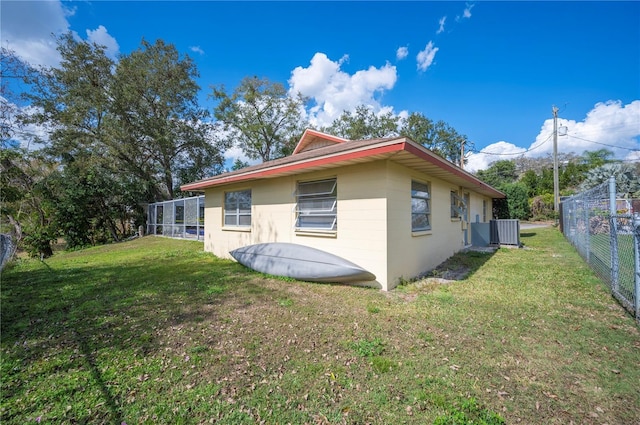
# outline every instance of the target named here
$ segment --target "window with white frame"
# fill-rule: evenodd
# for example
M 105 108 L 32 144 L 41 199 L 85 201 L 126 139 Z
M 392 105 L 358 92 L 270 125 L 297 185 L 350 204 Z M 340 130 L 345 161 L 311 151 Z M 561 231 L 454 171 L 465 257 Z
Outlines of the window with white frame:
M 425 231 L 431 229 L 430 210 L 430 189 L 428 184 L 415 181 L 411 181 L 411 219 L 412 231 Z
M 299 182 L 297 186 L 296 197 L 296 230 L 305 231 L 305 230 L 328 231 L 337 231 L 337 178 L 304 182 Z
M 250 227 L 251 223 L 251 189 L 247 190 L 227 192 L 226 191 L 224 199 L 224 226 Z
M 487 200 L 483 200 L 482 209 L 482 222 L 487 222 L 487 210 L 488 204 Z

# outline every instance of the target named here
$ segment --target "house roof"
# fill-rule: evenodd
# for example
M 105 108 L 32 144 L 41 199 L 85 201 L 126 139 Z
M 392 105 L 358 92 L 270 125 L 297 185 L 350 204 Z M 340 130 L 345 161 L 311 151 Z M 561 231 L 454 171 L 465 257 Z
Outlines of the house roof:
M 312 130 L 306 130 L 292 155 L 234 171 L 225 173 L 181 186 L 182 191 L 202 191 L 209 188 L 234 183 L 247 182 L 255 180 L 275 178 L 340 167 L 379 160 L 390 160 L 414 170 L 432 176 L 492 198 L 505 198 L 503 193 L 483 182 L 471 174 L 406 137 L 384 138 L 350 141 Z

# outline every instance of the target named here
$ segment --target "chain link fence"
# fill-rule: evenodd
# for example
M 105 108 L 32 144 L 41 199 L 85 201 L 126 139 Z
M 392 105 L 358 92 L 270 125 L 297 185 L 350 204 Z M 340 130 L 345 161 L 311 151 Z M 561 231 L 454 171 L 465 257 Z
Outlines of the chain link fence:
M 596 187 L 562 201 L 561 210 L 561 229 L 567 240 L 574 245 L 577 250 L 594 271 L 609 287 L 613 296 L 640 322 L 640 211 L 634 211 L 632 201 L 625 199 L 617 199 L 615 181 L 613 179 Z

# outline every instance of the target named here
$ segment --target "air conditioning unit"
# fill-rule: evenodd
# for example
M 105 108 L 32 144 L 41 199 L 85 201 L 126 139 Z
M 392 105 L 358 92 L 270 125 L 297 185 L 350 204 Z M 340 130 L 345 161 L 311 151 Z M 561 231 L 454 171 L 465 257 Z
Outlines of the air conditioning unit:
M 499 219 L 499 220 L 490 220 L 490 244 L 495 245 L 509 245 L 520 246 L 519 233 L 520 235 L 520 224 L 518 219 Z

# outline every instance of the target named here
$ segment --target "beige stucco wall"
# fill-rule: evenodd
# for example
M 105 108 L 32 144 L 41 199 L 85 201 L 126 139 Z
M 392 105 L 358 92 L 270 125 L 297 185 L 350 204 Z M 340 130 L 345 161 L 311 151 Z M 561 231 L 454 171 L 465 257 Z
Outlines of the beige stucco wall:
M 478 217 L 480 222 L 489 222 L 492 217 L 492 199 L 470 191 L 471 196 L 470 209 L 470 222 L 476 222 L 476 214 Z M 487 202 L 486 220 L 483 220 L 483 199 Z
M 461 220 L 450 218 L 450 192 L 459 188 L 448 183 L 397 165 L 391 165 L 389 169 L 393 190 L 389 192 L 389 242 L 388 246 L 389 258 L 389 271 L 387 279 L 390 287 L 396 286 L 401 279 L 410 279 L 436 266 L 464 247 Z M 431 231 L 411 232 L 411 180 L 429 184 L 431 191 Z
M 205 250 L 223 258 L 231 258 L 229 251 L 242 246 L 267 242 L 290 242 L 314 247 L 345 258 L 376 275 L 377 281 L 367 283 L 388 290 L 396 286 L 402 278 L 409 279 L 436 266 L 464 247 L 462 222 L 450 217 L 450 191 L 461 189 L 446 182 L 414 171 L 390 161 L 377 161 L 323 172 L 307 173 L 295 176 L 256 181 L 246 184 L 229 185 L 206 190 L 205 225 Z M 295 189 L 298 181 L 318 180 L 337 177 L 337 197 L 338 231 L 332 234 L 295 232 Z M 252 189 L 252 226 L 248 229 L 222 228 L 224 191 Z M 411 231 L 411 179 L 430 184 L 431 190 L 431 231 L 415 233 Z M 482 195 L 466 190 L 470 195 L 470 218 L 475 221 L 475 214 L 482 216 Z M 491 198 L 487 198 L 490 218 Z
M 364 268 L 381 279 L 367 283 L 386 289 L 387 262 L 386 257 L 386 201 L 380 188 L 385 186 L 384 162 L 375 162 L 323 172 L 306 173 L 296 176 L 256 181 L 246 184 L 230 185 L 205 191 L 206 198 L 205 215 L 205 250 L 223 258 L 231 258 L 229 251 L 242 246 L 267 242 L 285 242 L 302 244 L 326 251 L 344 258 Z M 295 189 L 298 181 L 318 180 L 337 177 L 337 200 L 338 230 L 334 233 L 295 232 Z M 252 226 L 248 229 L 222 227 L 224 192 L 242 189 L 252 189 Z

